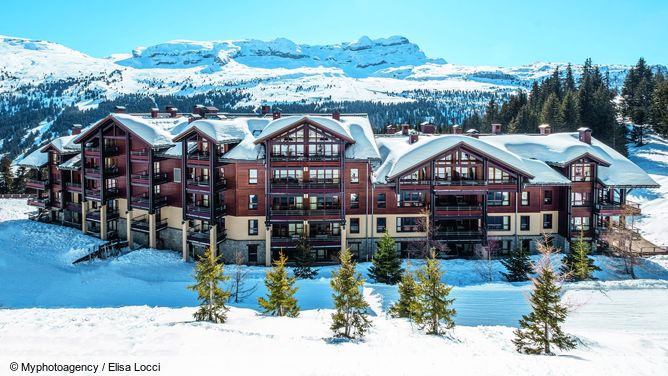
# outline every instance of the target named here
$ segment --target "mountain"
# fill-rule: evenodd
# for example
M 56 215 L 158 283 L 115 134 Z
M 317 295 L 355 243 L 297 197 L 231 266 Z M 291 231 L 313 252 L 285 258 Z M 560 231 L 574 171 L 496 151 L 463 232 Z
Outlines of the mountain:
M 446 123 L 458 122 L 466 115 L 480 110 L 492 96 L 502 100 L 512 92 L 548 75 L 557 67 L 566 67 L 561 63 L 538 63 L 516 67 L 468 66 L 449 64 L 444 60 L 427 57 L 419 46 L 400 36 L 377 39 L 362 37 L 355 41 L 329 45 L 298 44 L 282 37 L 271 41 L 247 40 L 210 41 L 173 41 L 152 46 L 136 48 L 131 54 L 119 54 L 104 58 L 96 58 L 52 42 L 0 36 L 0 152 L 13 156 L 35 147 L 51 136 L 65 132 L 70 126 L 67 121 L 92 122 L 111 103 L 130 105 L 146 97 L 147 106 L 167 101 L 181 104 L 185 112 L 194 100 L 201 100 L 231 110 L 250 110 L 262 103 L 296 104 L 294 109 L 311 111 L 336 106 L 374 113 L 375 127 L 381 127 L 387 122 L 434 120 Z M 601 70 L 609 73 L 612 85 L 620 85 L 629 67 L 621 65 L 602 65 Z M 382 107 L 383 103 L 397 104 L 395 108 Z

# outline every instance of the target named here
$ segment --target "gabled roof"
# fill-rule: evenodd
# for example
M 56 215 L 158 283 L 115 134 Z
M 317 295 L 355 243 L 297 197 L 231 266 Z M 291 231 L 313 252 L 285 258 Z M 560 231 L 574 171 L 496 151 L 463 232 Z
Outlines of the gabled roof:
M 40 148 L 30 153 L 17 162 L 16 165 L 20 167 L 35 168 L 40 168 L 45 166 L 48 162 L 48 153 L 43 153 Z
M 289 130 L 304 123 L 308 123 L 331 133 L 351 143 L 355 143 L 355 142 L 348 130 L 341 122 L 328 117 L 306 115 L 308 116 L 286 116 L 272 121 L 264 128 L 262 132 L 257 138 L 255 143 L 258 144 Z
M 59 137 L 51 141 L 51 142 L 40 149 L 43 152 L 47 152 L 51 147 L 61 154 L 73 153 L 80 152 L 82 146 L 73 142 L 77 137 L 77 135 L 70 135 L 66 136 Z
M 259 118 L 239 117 L 228 119 L 203 119 L 194 121 L 189 124 L 179 133 L 173 139 L 174 143 L 180 141 L 187 136 L 195 132 L 202 134 L 213 141 L 221 144 L 238 143 L 247 138 L 255 130 L 263 130 L 271 120 L 266 118 Z
M 188 125 L 188 121 L 185 117 L 169 118 L 154 118 L 128 114 L 119 114 L 115 113 L 109 115 L 84 131 L 73 142 L 79 143 L 100 126 L 108 123 L 108 121 L 112 121 L 116 124 L 122 127 L 148 144 L 153 147 L 170 147 L 174 145 L 172 139 L 175 132 L 179 132 Z

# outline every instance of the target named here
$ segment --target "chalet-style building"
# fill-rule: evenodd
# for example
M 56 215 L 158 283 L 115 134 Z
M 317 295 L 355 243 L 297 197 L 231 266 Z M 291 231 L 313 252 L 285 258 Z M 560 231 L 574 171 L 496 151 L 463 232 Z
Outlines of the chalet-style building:
M 551 133 L 549 125 L 541 125 L 537 135 L 502 134 L 501 125 L 495 123 L 489 136 L 453 127 L 453 134 L 435 135 L 433 124 L 423 123 L 419 133 L 404 125 L 375 136 L 366 114 L 285 115 L 280 112 L 257 114 L 223 114 L 213 107 L 196 106 L 191 114 L 180 114 L 176 108 L 142 114 L 125 114 L 122 108 L 87 128 L 73 127 L 72 135 L 59 138 L 25 157 L 18 165 L 32 168 L 28 186 L 36 195 L 28 202 L 38 210 L 33 218 L 74 226 L 101 239 L 125 239 L 133 246 L 180 250 L 186 261 L 210 246 L 230 262 L 239 251 L 250 264 L 269 264 L 280 250 L 292 256 L 297 238 L 307 236 L 318 262 L 333 262 L 341 248 L 349 247 L 361 261 L 371 258 L 377 239 L 386 231 L 396 239 L 398 250 L 407 255 L 423 238 L 446 245 L 450 255 L 468 256 L 479 246 L 507 252 L 517 241 L 532 249 L 540 234 L 549 234 L 556 245 L 567 248 L 569 240 L 581 232 L 593 242 L 610 221 L 624 221 L 624 215 L 639 214 L 639 209 L 625 199 L 630 188 L 659 186 L 643 170 L 611 148 L 593 138 L 589 129 L 583 127 L 576 133 Z

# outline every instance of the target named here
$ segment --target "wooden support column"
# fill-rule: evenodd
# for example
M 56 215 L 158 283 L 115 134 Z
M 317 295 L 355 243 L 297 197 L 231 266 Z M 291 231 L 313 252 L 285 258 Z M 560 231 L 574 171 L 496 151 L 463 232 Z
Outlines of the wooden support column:
M 157 241 L 156 220 L 156 214 L 148 214 L 149 236 L 149 247 L 155 249 L 157 245 Z
M 107 240 L 107 226 L 108 228 L 107 219 L 107 205 L 105 204 L 100 206 L 100 239 L 103 240 Z
M 128 246 L 131 250 L 133 246 L 133 234 L 131 226 L 133 218 L 133 210 L 131 209 L 126 212 L 126 237 L 128 244 Z
M 345 220 L 341 225 L 341 230 L 340 228 L 341 236 L 341 252 L 345 251 L 347 248 L 347 233 Z M 369 253 L 369 251 L 367 248 L 367 253 Z
M 187 238 L 188 238 L 189 226 L 189 221 L 182 221 L 182 254 L 183 260 L 187 262 L 189 258 L 189 250 Z
M 219 256 L 218 255 L 217 250 L 217 229 L 218 225 L 215 225 L 211 226 L 209 231 L 210 235 L 209 244 L 210 249 L 214 256 L 215 257 Z
M 271 244 L 272 226 L 271 224 L 267 224 L 265 228 L 266 228 L 265 237 L 265 266 L 271 266 L 272 261 L 271 250 Z
M 81 204 L 81 211 L 82 231 L 85 235 L 87 232 L 87 226 L 86 215 L 87 211 L 88 203 L 87 201 L 82 201 Z

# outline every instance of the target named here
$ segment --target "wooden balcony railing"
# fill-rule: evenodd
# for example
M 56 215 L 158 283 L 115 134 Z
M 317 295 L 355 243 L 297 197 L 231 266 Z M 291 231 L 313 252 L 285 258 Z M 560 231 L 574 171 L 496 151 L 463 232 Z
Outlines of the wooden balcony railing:
M 36 189 L 40 190 L 44 190 L 48 188 L 49 183 L 48 179 L 27 179 L 26 182 L 26 188 Z
M 31 198 L 27 200 L 27 205 L 41 208 L 45 208 L 50 206 L 50 200 L 47 198 Z

